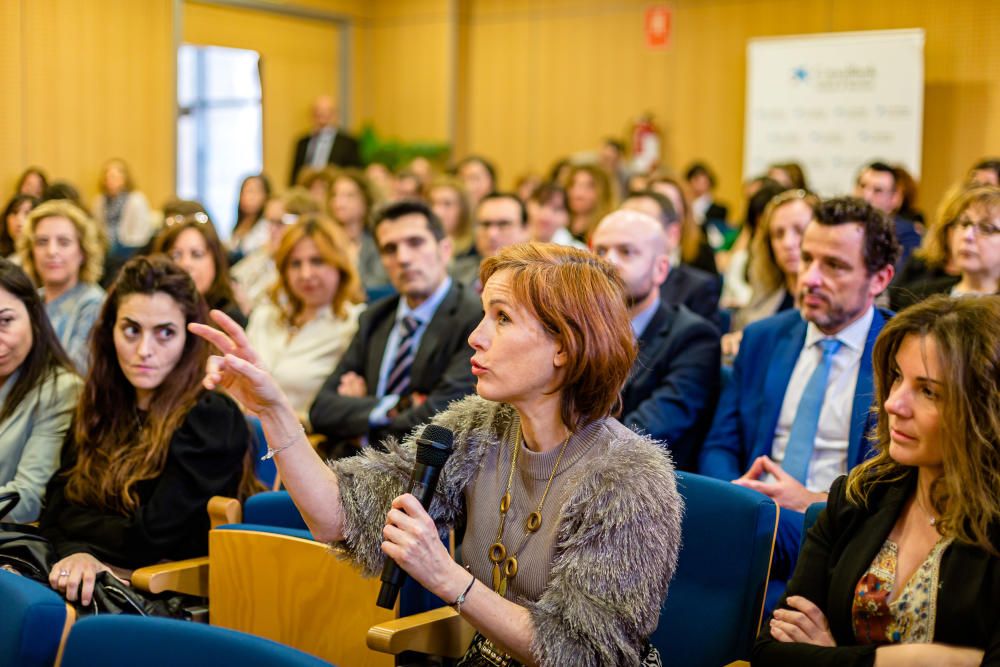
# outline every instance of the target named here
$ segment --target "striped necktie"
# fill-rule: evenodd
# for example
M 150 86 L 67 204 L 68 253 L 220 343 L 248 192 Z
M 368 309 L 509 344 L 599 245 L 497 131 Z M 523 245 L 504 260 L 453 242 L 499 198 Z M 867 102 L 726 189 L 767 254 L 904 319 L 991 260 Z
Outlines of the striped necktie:
M 822 339 L 817 344 L 822 351 L 822 359 L 810 377 L 800 400 L 790 431 L 784 458 L 782 462 L 782 468 L 802 484 L 806 483 L 809 465 L 811 461 L 821 413 L 833 359 L 842 344 L 838 339 Z
M 400 320 L 401 336 L 394 361 L 386 381 L 385 395 L 393 394 L 401 396 L 405 394 L 409 387 L 410 381 L 410 371 L 416 354 L 415 335 L 421 323 L 417 318 L 407 315 Z

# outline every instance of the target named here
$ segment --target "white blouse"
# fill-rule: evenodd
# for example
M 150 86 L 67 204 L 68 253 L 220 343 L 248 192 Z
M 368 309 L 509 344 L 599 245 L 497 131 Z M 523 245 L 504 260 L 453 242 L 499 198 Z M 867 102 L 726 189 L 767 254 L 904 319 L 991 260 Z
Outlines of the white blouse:
M 347 317 L 339 319 L 329 307 L 322 310 L 311 320 L 297 330 L 287 325 L 282 319 L 280 310 L 270 301 L 257 306 L 251 313 L 247 328 L 247 335 L 252 346 L 257 352 L 261 361 L 287 396 L 293 409 L 302 419 L 306 416 L 312 403 L 325 380 L 331 375 L 358 330 L 358 318 L 365 308 L 365 304 L 349 304 Z

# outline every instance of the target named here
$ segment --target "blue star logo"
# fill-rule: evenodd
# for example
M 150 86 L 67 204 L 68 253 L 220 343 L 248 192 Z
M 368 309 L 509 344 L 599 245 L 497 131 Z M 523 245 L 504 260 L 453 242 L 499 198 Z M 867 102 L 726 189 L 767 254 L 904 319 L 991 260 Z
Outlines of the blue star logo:
M 793 69 L 792 75 L 794 80 L 800 82 L 805 82 L 808 78 L 808 71 L 804 67 L 800 66 Z

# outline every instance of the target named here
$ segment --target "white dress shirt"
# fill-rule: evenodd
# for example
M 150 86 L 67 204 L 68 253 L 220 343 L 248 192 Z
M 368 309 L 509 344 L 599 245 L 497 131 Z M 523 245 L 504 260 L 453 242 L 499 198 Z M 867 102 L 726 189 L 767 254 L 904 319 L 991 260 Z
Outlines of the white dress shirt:
M 808 323 L 805 342 L 797 361 L 787 387 L 773 440 L 771 458 L 779 464 L 783 461 L 791 429 L 800 400 L 810 377 L 821 361 L 822 355 L 818 342 L 825 338 L 835 338 L 843 343 L 833 358 L 805 487 L 814 492 L 827 492 L 835 478 L 847 472 L 847 455 L 855 391 L 863 353 L 874 314 L 874 308 L 870 307 L 864 315 L 833 336 L 826 336 L 812 323 Z M 769 475 L 766 481 L 774 481 Z
M 247 335 L 252 346 L 257 352 L 261 361 L 287 396 L 292 407 L 299 416 L 306 415 L 321 386 L 333 372 L 357 331 L 359 315 L 365 310 L 364 304 L 348 304 L 346 318 L 338 318 L 329 307 L 320 310 L 316 316 L 296 331 L 285 323 L 278 308 L 270 301 L 257 306 L 251 313 L 247 328 Z

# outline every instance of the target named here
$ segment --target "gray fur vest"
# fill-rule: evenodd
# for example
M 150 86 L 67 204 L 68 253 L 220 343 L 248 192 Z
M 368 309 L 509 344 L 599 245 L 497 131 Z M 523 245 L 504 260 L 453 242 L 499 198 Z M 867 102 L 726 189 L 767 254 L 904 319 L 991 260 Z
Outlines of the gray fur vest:
M 541 665 L 639 665 L 646 639 L 655 628 L 680 549 L 683 502 L 676 489 L 674 469 L 666 450 L 647 437 L 635 435 L 611 442 L 607 453 L 574 473 L 571 486 L 575 489 L 561 509 L 556 548 L 548 583 L 540 599 L 528 605 L 534 627 L 533 653 Z M 337 553 L 356 563 L 367 576 L 379 576 L 385 556 L 380 549 L 384 519 L 392 500 L 404 491 L 415 459 L 415 440 L 412 434 L 401 443 L 388 442 L 388 452 L 365 451 L 363 455 L 330 463 L 339 480 L 344 514 L 345 540 L 332 546 Z M 455 451 L 446 464 L 429 513 L 444 533 L 455 524 L 464 507 L 463 491 L 475 475 L 488 448 L 495 447 L 513 415 L 513 408 L 472 396 L 453 403 L 433 420 L 455 433 Z

